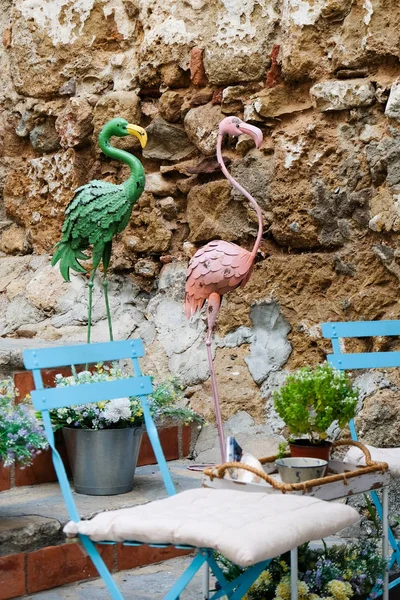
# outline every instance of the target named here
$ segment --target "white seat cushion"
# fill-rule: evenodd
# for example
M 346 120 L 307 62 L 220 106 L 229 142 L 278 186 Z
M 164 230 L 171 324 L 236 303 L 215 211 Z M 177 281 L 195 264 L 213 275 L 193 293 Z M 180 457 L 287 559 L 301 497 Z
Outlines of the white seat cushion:
M 366 446 L 371 455 L 372 460 L 379 462 L 385 462 L 388 464 L 390 473 L 394 478 L 400 477 L 400 448 L 378 448 L 367 445 Z M 351 447 L 344 459 L 345 461 L 358 466 L 365 466 L 365 457 L 363 452 L 357 447 Z
M 63 530 L 71 538 L 78 533 L 87 535 L 94 541 L 136 541 L 146 543 L 168 543 L 176 545 L 184 544 L 215 549 L 238 565 L 249 566 L 276 556 L 308 541 L 318 539 L 335 533 L 358 520 L 359 516 L 355 508 L 339 503 L 330 503 L 308 496 L 257 493 L 245 494 L 241 491 L 219 490 L 201 488 L 186 491 L 167 498 L 135 507 L 102 513 L 87 521 L 69 522 Z

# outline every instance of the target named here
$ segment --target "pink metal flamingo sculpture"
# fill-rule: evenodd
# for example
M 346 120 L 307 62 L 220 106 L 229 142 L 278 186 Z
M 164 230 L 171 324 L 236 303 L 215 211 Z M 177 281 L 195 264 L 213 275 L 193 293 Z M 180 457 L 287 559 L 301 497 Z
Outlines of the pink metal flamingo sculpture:
M 225 134 L 236 136 L 247 134 L 254 140 L 257 148 L 261 145 L 263 139 L 261 130 L 240 120 L 236 117 L 226 117 L 219 124 L 219 130 L 217 144 L 217 159 L 222 171 L 231 184 L 247 198 L 255 210 L 258 218 L 258 234 L 253 248 L 250 252 L 233 243 L 220 240 L 214 240 L 198 250 L 191 259 L 188 267 L 185 291 L 185 312 L 188 319 L 202 308 L 207 299 L 207 316 L 208 328 L 206 338 L 206 345 L 211 377 L 212 389 L 222 461 L 226 461 L 225 441 L 211 349 L 211 342 L 212 332 L 216 322 L 220 306 L 222 296 L 240 286 L 244 287 L 249 280 L 263 233 L 263 223 L 261 210 L 256 201 L 228 172 L 222 158 L 222 139 Z

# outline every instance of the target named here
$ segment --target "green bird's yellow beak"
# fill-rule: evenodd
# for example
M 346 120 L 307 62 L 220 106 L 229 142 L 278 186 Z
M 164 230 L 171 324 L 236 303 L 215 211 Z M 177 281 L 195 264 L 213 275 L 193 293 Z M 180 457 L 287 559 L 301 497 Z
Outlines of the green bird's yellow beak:
M 146 131 L 142 127 L 131 124 L 127 124 L 127 130 L 128 134 L 132 135 L 138 138 L 142 148 L 146 147 L 147 141 L 147 135 Z

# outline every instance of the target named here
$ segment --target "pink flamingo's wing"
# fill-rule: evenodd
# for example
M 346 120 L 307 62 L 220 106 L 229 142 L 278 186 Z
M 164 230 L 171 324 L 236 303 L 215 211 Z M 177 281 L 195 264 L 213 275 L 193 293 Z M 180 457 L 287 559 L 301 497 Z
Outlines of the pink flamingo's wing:
M 187 269 L 187 277 L 185 289 L 186 293 L 185 300 L 185 311 L 188 316 L 193 315 L 196 311 L 201 309 L 206 299 L 213 293 L 222 295 L 247 282 L 252 269 L 253 259 L 251 253 L 237 245 L 223 240 L 214 240 L 198 250 L 192 258 Z

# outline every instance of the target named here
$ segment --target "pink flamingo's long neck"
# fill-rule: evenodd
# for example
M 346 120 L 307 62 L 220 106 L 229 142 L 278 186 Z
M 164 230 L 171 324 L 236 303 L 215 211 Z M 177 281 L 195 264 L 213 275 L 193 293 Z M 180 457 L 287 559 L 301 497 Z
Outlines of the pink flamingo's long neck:
M 230 183 L 247 198 L 255 210 L 257 215 L 258 223 L 258 232 L 257 237 L 255 243 L 251 252 L 252 257 L 255 258 L 258 249 L 262 238 L 263 232 L 263 222 L 262 213 L 260 208 L 256 201 L 230 174 L 227 169 L 224 163 L 222 156 L 222 134 L 219 133 L 217 143 L 217 159 L 223 173 Z

